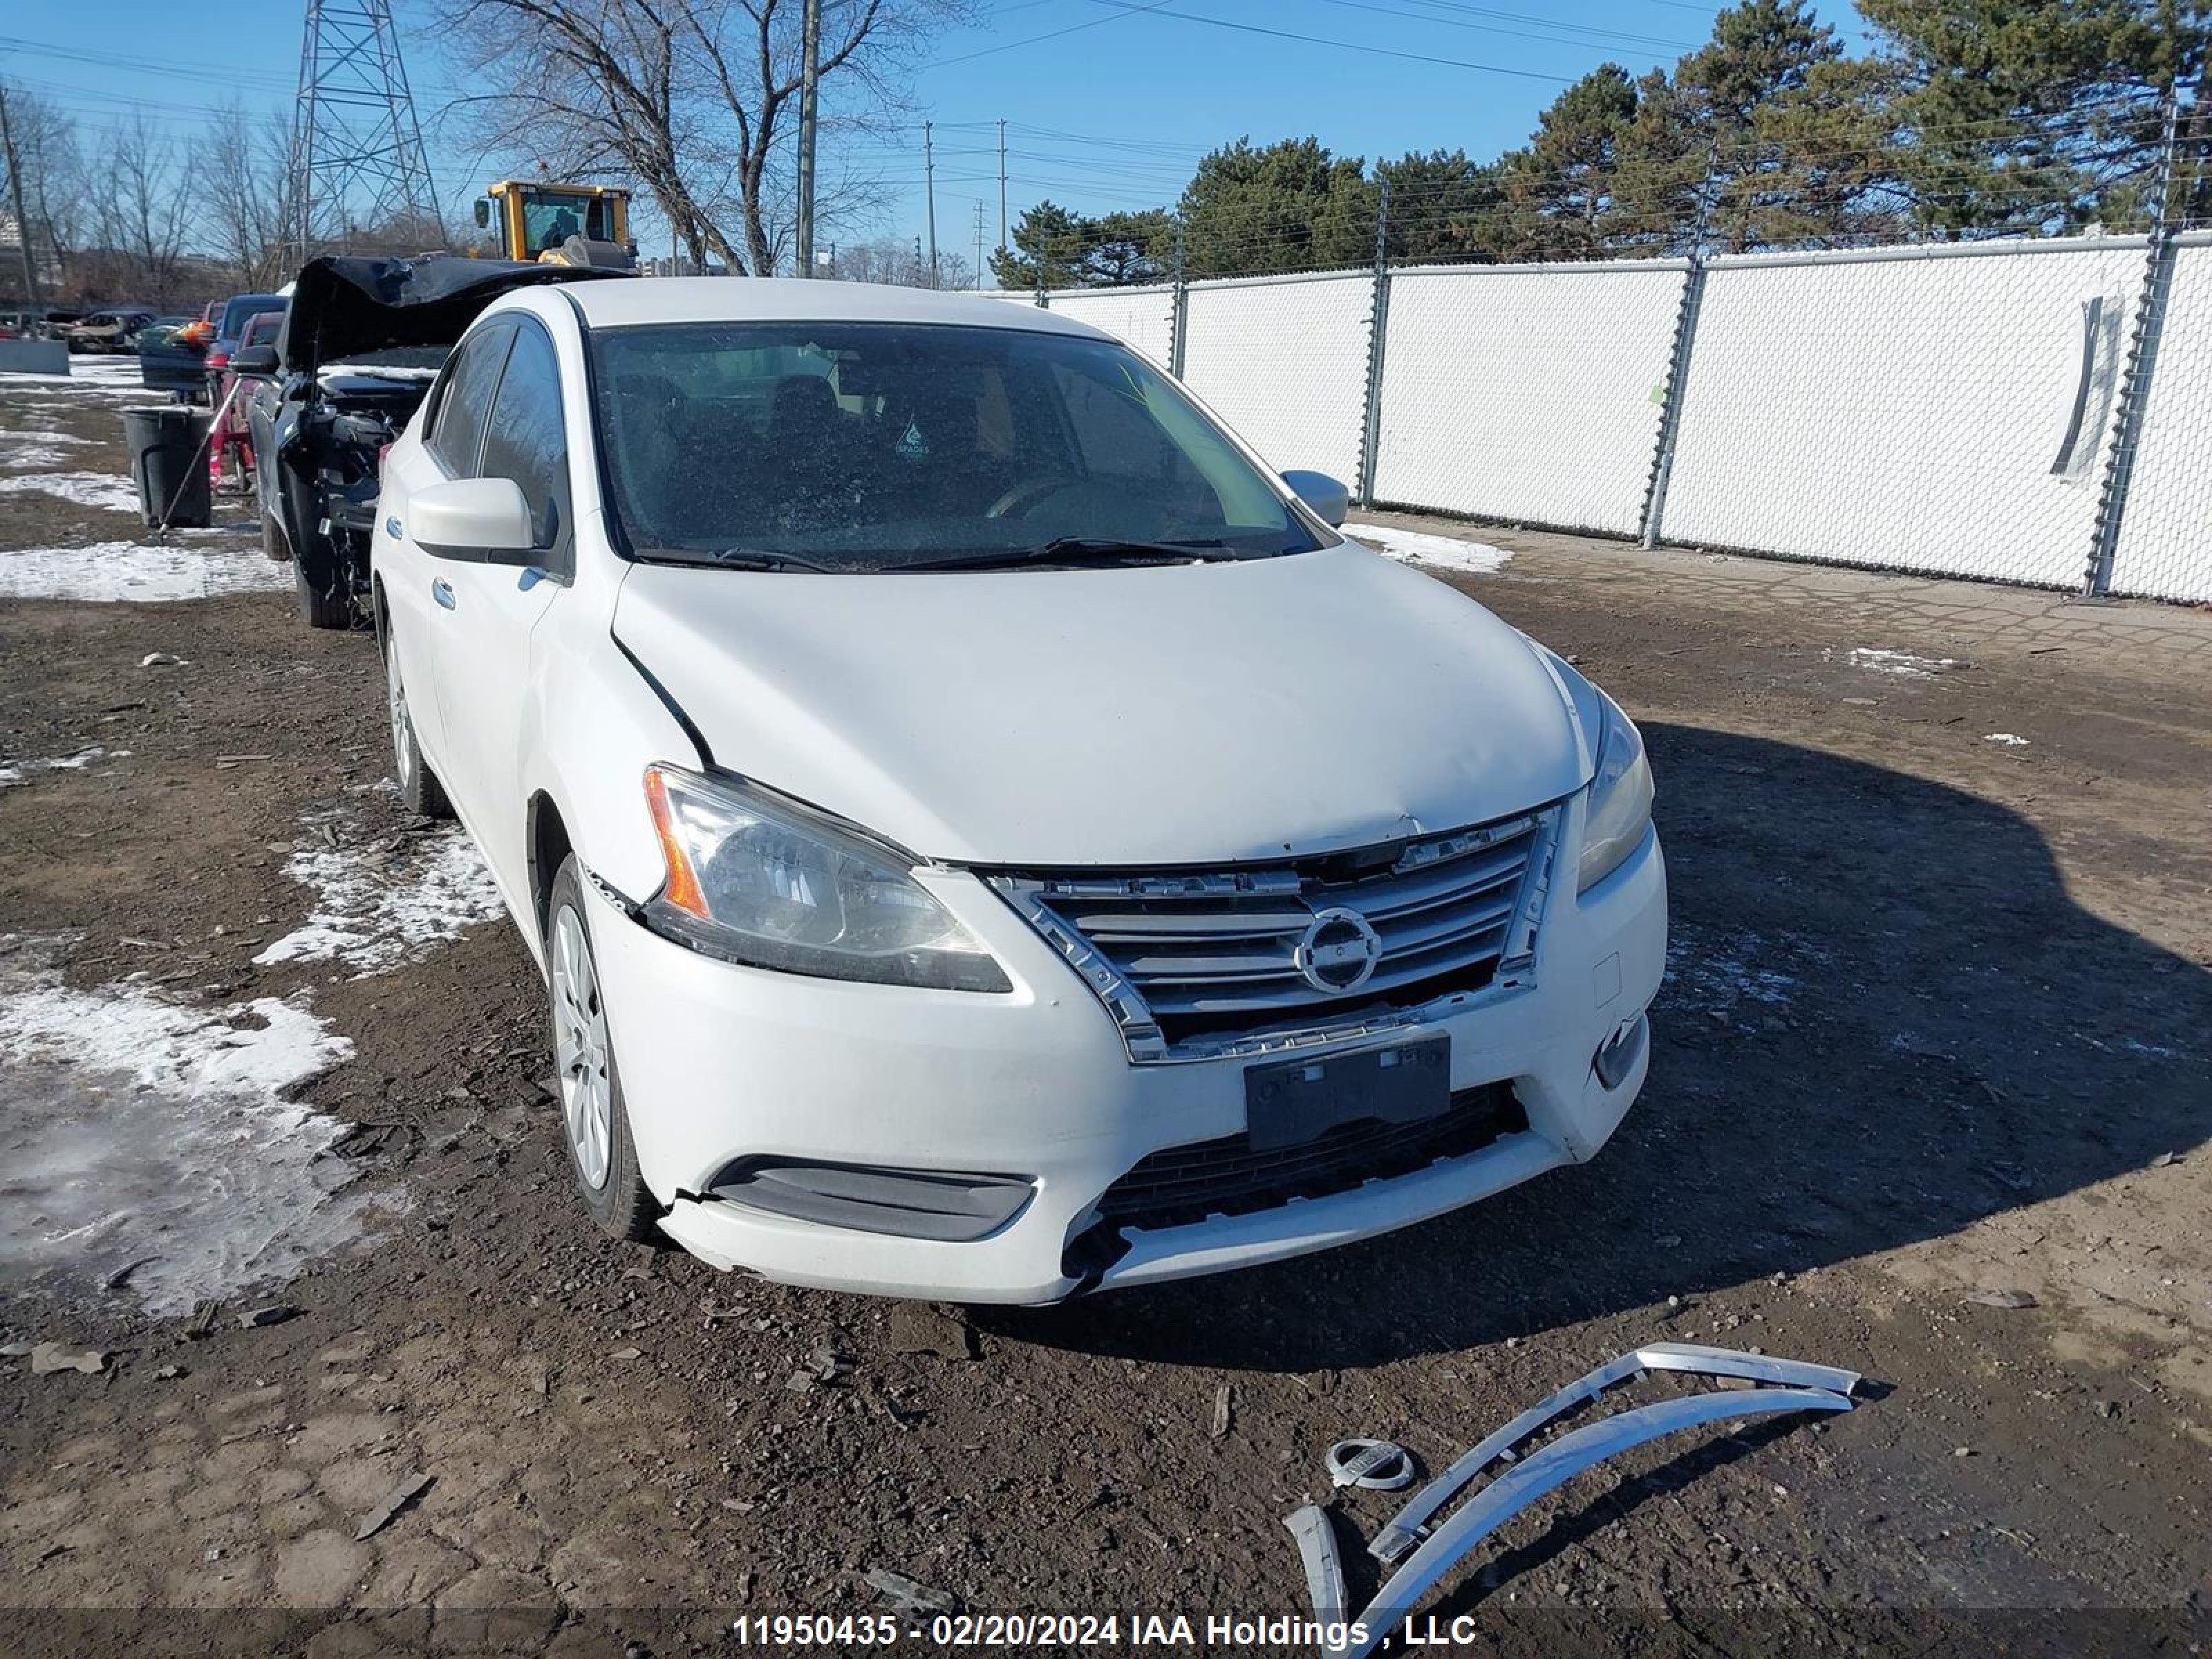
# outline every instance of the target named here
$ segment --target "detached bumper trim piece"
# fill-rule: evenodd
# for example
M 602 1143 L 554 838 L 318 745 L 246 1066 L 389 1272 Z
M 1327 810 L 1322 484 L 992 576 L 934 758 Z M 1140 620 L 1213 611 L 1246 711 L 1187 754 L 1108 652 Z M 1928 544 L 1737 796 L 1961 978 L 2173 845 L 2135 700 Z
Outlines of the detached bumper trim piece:
M 1777 1387 L 1687 1395 L 1622 1412 L 1562 1436 L 1528 1458 L 1510 1465 L 1438 1527 L 1386 1583 L 1360 1618 L 1367 1639 L 1336 1650 L 1348 1659 L 1364 1659 L 1401 1624 L 1406 1615 L 1468 1553 L 1522 1510 L 1592 1467 L 1623 1451 L 1678 1431 L 1723 1420 L 1796 1412 L 1844 1412 L 1853 1407 L 1848 1396 L 1820 1389 Z
M 1859 1374 L 1833 1367 L 1699 1345 L 1654 1344 L 1627 1352 L 1576 1379 L 1525 1411 L 1454 1462 L 1417 1492 L 1370 1542 L 1369 1553 L 1385 1563 L 1397 1561 L 1420 1542 L 1431 1516 L 1494 1463 L 1512 1462 L 1525 1443 L 1552 1422 L 1617 1386 L 1658 1370 L 1747 1381 L 1771 1386 L 1820 1390 L 1847 1399 L 1860 1380 Z M 1745 1397 L 1737 1392 L 1720 1397 L 1741 1404 Z

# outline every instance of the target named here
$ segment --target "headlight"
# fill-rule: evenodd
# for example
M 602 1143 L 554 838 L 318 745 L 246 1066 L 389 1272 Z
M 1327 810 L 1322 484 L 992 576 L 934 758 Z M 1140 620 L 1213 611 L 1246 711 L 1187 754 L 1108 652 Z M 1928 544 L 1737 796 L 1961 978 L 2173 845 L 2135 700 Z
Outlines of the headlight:
M 1589 793 L 1578 873 L 1577 892 L 1586 890 L 1616 870 L 1640 844 L 1650 823 L 1654 787 L 1642 740 L 1634 725 L 1610 698 L 1597 691 L 1599 708 L 1595 774 Z
M 912 878 L 905 857 L 798 806 L 731 781 L 658 765 L 646 770 L 645 790 L 668 871 L 665 885 L 644 909 L 650 925 L 700 949 L 746 965 L 829 978 L 949 989 L 1004 992 L 1012 988 L 1000 967 L 968 930 Z

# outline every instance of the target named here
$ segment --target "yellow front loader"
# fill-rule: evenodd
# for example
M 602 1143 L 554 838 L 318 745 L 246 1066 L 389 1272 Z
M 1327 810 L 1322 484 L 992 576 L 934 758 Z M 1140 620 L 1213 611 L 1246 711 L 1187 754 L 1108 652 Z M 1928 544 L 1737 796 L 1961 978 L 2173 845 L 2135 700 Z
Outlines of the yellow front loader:
M 475 204 L 476 224 L 484 234 L 483 253 L 511 260 L 634 270 L 637 253 L 629 227 L 629 191 L 617 187 L 574 183 L 509 179 L 493 183 Z

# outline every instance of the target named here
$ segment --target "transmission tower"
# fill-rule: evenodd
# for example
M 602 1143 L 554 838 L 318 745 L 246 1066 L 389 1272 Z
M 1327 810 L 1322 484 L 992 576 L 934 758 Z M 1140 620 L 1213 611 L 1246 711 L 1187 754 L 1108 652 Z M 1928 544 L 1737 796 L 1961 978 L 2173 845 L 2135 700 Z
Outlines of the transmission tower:
M 408 219 L 442 245 L 442 222 L 387 0 L 307 0 L 289 164 L 291 241 L 298 263 L 304 263 L 324 242 L 349 236 L 356 228 L 383 230 Z

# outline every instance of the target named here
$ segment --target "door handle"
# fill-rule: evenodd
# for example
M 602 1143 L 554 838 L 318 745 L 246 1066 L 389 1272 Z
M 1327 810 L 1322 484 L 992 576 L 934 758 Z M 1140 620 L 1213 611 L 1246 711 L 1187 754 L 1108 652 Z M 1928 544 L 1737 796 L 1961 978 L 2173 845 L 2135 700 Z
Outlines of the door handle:
M 430 586 L 432 597 L 440 606 L 450 611 L 456 609 L 457 602 L 454 592 L 449 584 L 443 579 L 434 579 Z

